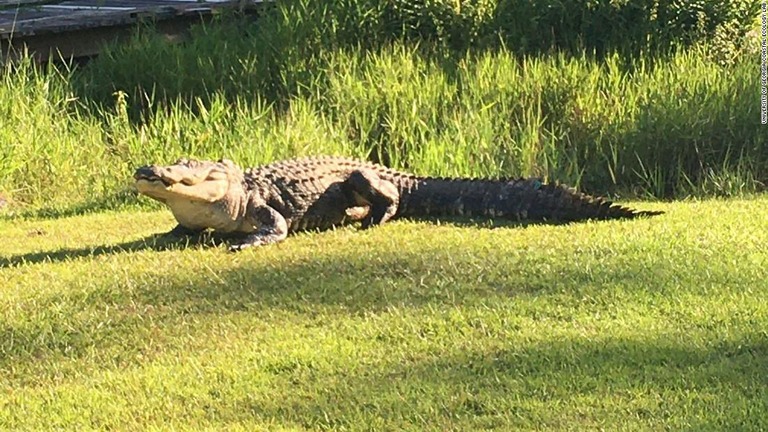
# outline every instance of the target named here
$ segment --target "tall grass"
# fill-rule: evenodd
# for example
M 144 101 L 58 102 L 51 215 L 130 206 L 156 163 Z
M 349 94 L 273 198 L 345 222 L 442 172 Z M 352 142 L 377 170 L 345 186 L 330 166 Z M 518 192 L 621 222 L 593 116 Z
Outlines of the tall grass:
M 137 165 L 174 160 L 182 155 L 209 158 L 229 157 L 247 166 L 290 156 L 329 153 L 368 158 L 422 174 L 461 176 L 501 176 L 534 175 L 575 184 L 595 193 L 661 197 L 695 194 L 734 195 L 763 189 L 768 171 L 768 151 L 758 123 L 757 78 L 754 59 L 744 56 L 724 66 L 712 60 L 705 48 L 684 49 L 669 57 L 640 56 L 631 62 L 617 54 L 599 58 L 586 54 L 558 53 L 521 55 L 508 49 L 453 51 L 425 42 L 394 41 L 377 48 L 339 43 L 315 24 L 300 21 L 283 28 L 273 19 L 253 23 L 239 19 L 196 27 L 188 43 L 171 46 L 144 28 L 128 45 L 114 47 L 85 67 L 74 71 L 63 67 L 36 68 L 28 60 L 0 72 L 0 104 L 4 120 L 0 126 L 0 193 L 16 203 L 49 208 L 83 205 L 108 207 L 130 200 L 130 174 Z M 289 2 L 290 7 L 311 7 L 303 2 Z
M 0 114 L 3 120 L 0 130 L 0 188 L 17 201 L 37 203 L 51 202 L 61 198 L 65 200 L 76 200 L 104 194 L 114 187 L 114 171 L 95 161 L 105 161 L 113 164 L 109 146 L 101 140 L 102 130 L 96 119 L 82 113 L 77 105 L 77 99 L 69 87 L 67 80 L 69 73 L 50 68 L 45 70 L 35 69 L 28 58 L 16 67 L 4 70 L 0 76 Z

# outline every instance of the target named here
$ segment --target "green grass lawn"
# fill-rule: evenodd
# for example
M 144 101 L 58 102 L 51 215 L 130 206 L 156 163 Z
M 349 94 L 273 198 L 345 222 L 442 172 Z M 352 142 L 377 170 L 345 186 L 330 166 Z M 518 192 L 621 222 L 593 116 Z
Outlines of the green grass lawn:
M 497 226 L 399 221 L 364 233 L 353 228 L 292 236 L 282 244 L 231 254 L 222 247 L 155 243 L 150 236 L 173 227 L 168 211 L 103 213 L 57 219 L 0 220 L 0 429 L 226 430 L 597 430 L 765 430 L 768 426 L 768 250 L 768 196 L 750 199 L 666 204 L 637 203 L 637 207 L 667 210 L 667 215 L 635 221 L 572 224 L 565 226 Z

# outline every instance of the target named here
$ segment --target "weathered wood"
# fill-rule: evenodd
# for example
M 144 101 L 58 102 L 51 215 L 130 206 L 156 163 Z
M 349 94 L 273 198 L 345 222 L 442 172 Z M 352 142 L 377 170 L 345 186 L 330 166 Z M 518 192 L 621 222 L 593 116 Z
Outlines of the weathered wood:
M 158 29 L 172 39 L 177 38 L 192 24 L 208 18 L 217 10 L 240 8 L 252 9 L 261 4 L 262 0 L 73 0 L 46 1 L 41 0 L 0 0 L 0 62 L 14 58 L 26 50 L 40 60 L 47 60 L 50 56 L 66 58 L 95 55 L 104 43 L 123 38 L 129 34 L 131 28 L 141 21 L 150 20 L 156 23 Z
M 16 7 L 20 5 L 32 5 L 37 4 L 56 3 L 58 0 L 0 0 L 0 8 L 12 8 Z

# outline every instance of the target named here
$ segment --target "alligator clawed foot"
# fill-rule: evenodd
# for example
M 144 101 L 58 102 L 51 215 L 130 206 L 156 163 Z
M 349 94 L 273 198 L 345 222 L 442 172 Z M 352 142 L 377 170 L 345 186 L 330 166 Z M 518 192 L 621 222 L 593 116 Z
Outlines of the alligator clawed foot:
M 256 245 L 250 244 L 243 244 L 237 243 L 239 244 L 231 244 L 228 248 L 228 252 L 238 252 L 242 250 L 250 247 L 254 247 Z
M 231 243 L 227 248 L 228 252 L 238 252 L 246 249 L 260 246 L 266 243 L 260 240 L 253 240 L 246 238 L 245 240 Z
M 238 239 L 236 243 L 231 243 L 228 249 L 231 252 L 236 252 L 248 248 L 277 243 L 283 241 L 287 235 L 287 231 L 271 228 L 265 228 Z

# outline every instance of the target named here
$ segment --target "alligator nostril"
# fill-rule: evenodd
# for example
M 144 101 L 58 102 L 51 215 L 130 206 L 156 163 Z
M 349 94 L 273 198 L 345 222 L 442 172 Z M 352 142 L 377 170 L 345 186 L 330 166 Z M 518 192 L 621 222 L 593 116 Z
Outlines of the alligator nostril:
M 157 177 L 157 175 L 154 170 L 152 166 L 145 166 L 138 168 L 134 173 L 134 178 L 138 180 L 139 179 L 149 178 L 153 177 Z

